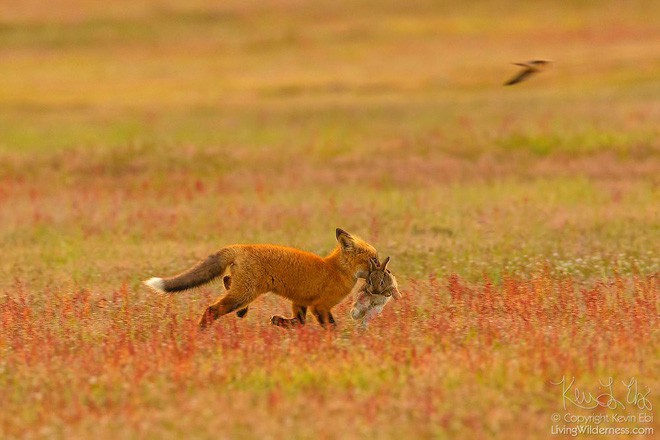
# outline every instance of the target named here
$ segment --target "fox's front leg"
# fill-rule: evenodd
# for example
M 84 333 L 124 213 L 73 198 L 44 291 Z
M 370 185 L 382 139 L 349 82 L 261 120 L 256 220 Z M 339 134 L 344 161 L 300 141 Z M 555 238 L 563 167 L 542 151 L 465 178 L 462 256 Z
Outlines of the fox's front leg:
M 285 318 L 281 316 L 273 316 L 271 319 L 271 324 L 281 327 L 290 328 L 304 325 L 306 321 L 307 307 L 299 304 L 292 304 L 293 318 Z
M 336 328 L 336 322 L 333 316 L 329 310 L 318 309 L 314 308 L 313 313 L 317 320 L 320 325 L 324 328 Z

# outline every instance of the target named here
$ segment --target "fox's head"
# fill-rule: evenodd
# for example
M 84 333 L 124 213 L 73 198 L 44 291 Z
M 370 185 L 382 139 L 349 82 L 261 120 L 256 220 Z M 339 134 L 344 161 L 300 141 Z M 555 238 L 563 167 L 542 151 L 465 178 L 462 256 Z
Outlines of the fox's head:
M 374 247 L 365 241 L 337 227 L 336 232 L 336 237 L 339 244 L 339 250 L 341 254 L 341 259 L 344 265 L 348 266 L 353 273 L 357 275 L 358 272 L 368 270 L 370 260 L 374 259 L 378 261 L 377 251 Z

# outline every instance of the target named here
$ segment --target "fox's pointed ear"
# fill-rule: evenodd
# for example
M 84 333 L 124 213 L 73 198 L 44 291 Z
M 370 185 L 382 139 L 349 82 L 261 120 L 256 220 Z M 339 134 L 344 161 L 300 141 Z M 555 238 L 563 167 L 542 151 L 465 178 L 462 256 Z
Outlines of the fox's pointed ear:
M 389 255 L 384 261 L 381 266 L 380 269 L 383 271 L 387 270 L 387 266 L 390 260 L 390 259 Z
M 342 248 L 345 250 L 353 249 L 354 241 L 353 242 L 353 237 L 347 232 L 337 227 L 336 232 L 336 237 Z

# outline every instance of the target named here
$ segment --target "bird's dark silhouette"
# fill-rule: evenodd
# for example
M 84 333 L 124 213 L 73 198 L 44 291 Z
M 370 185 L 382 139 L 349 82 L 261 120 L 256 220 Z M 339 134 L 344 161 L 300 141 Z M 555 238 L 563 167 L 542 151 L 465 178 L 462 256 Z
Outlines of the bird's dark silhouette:
M 513 85 L 523 81 L 527 79 L 534 74 L 539 72 L 543 70 L 550 65 L 551 61 L 545 60 L 533 60 L 528 62 L 520 63 L 512 63 L 515 65 L 519 66 L 523 68 L 519 73 L 504 84 L 506 86 Z

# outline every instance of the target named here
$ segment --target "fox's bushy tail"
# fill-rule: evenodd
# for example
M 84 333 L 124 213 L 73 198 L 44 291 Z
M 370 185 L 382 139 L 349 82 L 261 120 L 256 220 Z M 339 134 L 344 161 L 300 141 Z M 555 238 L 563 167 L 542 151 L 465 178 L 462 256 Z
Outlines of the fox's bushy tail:
M 216 253 L 212 254 L 189 269 L 177 275 L 167 278 L 163 278 L 153 277 L 143 283 L 156 291 L 167 293 L 172 293 L 187 290 L 207 283 L 223 274 L 227 266 L 232 263 L 234 256 L 234 252 L 230 249 L 225 248 Z

